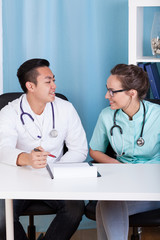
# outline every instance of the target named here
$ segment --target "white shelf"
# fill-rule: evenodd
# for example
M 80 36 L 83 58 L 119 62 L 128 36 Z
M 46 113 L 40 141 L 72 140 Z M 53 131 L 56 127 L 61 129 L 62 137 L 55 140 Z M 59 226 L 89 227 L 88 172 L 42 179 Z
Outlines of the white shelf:
M 129 0 L 129 5 L 131 5 L 131 4 L 137 7 L 155 7 L 160 6 L 160 0 Z
M 129 52 L 128 60 L 129 64 L 136 64 L 139 62 L 160 62 L 160 58 L 153 57 L 151 56 L 147 57 L 143 56 L 143 13 L 144 7 L 160 7 L 160 0 L 129 0 Z
M 138 58 L 136 59 L 136 63 L 141 62 L 158 62 L 156 63 L 160 62 L 160 58 L 158 58 L 150 56 L 146 56 L 144 57 Z

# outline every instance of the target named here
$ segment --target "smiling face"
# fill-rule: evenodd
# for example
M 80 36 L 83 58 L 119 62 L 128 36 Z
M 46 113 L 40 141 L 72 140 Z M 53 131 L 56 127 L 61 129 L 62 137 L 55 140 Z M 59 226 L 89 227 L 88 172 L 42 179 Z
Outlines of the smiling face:
M 27 81 L 26 86 L 28 90 L 28 95 L 31 95 L 35 102 L 36 100 L 38 104 L 39 103 L 46 104 L 46 103 L 54 101 L 55 97 L 55 92 L 56 86 L 55 81 L 55 77 L 49 67 L 40 67 L 35 70 L 39 73 L 38 74 L 36 81 L 36 84 L 32 82 L 28 82 Z
M 110 75 L 110 76 L 107 81 L 107 92 L 105 96 L 106 99 L 109 99 L 111 109 L 120 109 L 124 110 L 127 109 L 130 104 L 132 100 L 131 94 L 130 92 L 131 90 L 126 91 L 126 90 L 124 91 L 113 93 L 113 95 L 112 97 L 108 90 L 116 91 L 119 90 L 124 90 L 124 88 L 122 86 L 120 79 L 115 75 Z
M 35 70 L 38 72 L 38 75 L 36 79 L 36 82 L 26 82 L 27 94 L 27 99 L 30 105 L 30 106 L 35 113 L 38 114 L 42 113 L 47 103 L 55 100 L 55 89 L 56 91 L 55 77 L 50 69 L 51 68 L 44 66 L 46 67 L 39 67 Z
M 55 83 L 55 77 L 50 69 L 51 68 L 45 67 L 39 67 L 37 70 L 39 74 L 37 78 L 37 84 L 34 89 L 35 90 L 34 93 L 37 98 L 39 98 L 39 100 L 44 102 L 45 103 L 54 101 L 55 97 L 56 84 Z

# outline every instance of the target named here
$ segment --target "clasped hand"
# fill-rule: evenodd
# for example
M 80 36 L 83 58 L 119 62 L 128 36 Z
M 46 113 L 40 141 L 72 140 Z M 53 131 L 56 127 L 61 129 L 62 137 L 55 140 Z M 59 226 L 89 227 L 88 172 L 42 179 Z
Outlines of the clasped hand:
M 41 147 L 39 147 L 35 148 L 39 151 L 32 150 L 30 154 L 29 161 L 29 165 L 30 165 L 34 168 L 42 168 L 46 167 L 47 163 L 47 158 L 49 154 L 49 152 L 47 152 Z

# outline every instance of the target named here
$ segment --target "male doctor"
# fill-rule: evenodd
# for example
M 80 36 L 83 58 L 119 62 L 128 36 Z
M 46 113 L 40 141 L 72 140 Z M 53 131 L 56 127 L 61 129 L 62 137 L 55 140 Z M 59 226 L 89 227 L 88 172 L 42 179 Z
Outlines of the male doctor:
M 30 59 L 22 64 L 19 68 L 17 74 L 21 87 L 25 93 L 20 98 L 13 101 L 3 108 L 0 112 L 0 151 L 1 161 L 7 164 L 18 166 L 24 166 L 28 165 L 36 169 L 45 168 L 48 162 L 83 162 L 86 158 L 88 151 L 86 136 L 79 117 L 76 111 L 70 102 L 61 99 L 55 96 L 56 85 L 55 84 L 55 77 L 49 67 L 49 62 L 44 59 Z M 49 240 L 69 240 L 77 228 L 81 220 L 84 210 L 84 201 L 78 201 L 42 200 L 57 212 L 56 216 L 49 227 L 45 235 L 42 239 Z M 24 240 L 28 239 L 22 226 L 19 221 L 19 217 L 21 214 L 33 200 L 14 200 L 14 224 L 15 240 Z M 64 142 L 69 150 L 63 155 L 63 149 Z M 55 158 L 49 157 L 50 153 L 56 156 Z M 38 149 L 40 151 L 35 151 L 34 149 Z

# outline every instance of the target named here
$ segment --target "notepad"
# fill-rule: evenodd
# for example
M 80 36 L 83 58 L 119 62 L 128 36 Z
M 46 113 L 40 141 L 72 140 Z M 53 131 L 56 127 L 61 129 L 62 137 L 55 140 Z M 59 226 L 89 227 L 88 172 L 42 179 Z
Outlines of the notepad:
M 59 178 L 84 178 L 97 177 L 97 167 L 95 166 L 91 166 L 87 163 L 55 163 L 57 164 L 53 164 L 52 170 L 54 177 L 54 179 Z

